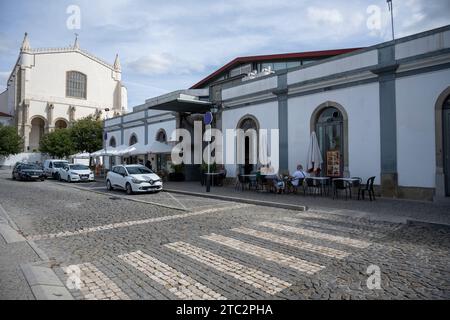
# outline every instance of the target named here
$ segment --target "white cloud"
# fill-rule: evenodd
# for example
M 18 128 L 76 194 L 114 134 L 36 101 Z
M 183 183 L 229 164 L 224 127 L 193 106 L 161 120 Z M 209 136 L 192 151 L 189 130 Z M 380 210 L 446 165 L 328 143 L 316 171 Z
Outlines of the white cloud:
M 309 7 L 307 10 L 307 15 L 309 20 L 314 23 L 318 25 L 320 24 L 331 25 L 339 25 L 343 23 L 344 22 L 344 18 L 340 11 L 336 9 L 326 9 L 314 7 Z
M 200 72 L 204 70 L 205 66 L 200 63 L 194 61 L 184 60 L 173 56 L 169 53 L 153 53 L 141 57 L 127 64 L 129 68 L 135 72 L 143 74 L 151 75 L 172 74 L 176 75 L 185 74 L 189 74 L 195 72 Z

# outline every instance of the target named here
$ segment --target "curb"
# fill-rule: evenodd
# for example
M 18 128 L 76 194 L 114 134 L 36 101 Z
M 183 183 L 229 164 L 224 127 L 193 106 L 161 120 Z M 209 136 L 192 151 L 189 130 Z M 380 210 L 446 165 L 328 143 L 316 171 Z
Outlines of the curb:
M 188 195 L 205 198 L 215 199 L 225 201 L 229 201 L 248 204 L 277 208 L 298 211 L 308 211 L 308 206 L 298 205 L 286 204 L 275 202 L 255 200 L 251 199 L 234 197 L 218 195 L 193 192 L 186 191 L 182 190 L 170 189 L 164 189 L 163 192 L 168 192 L 172 193 Z
M 73 300 L 73 298 L 69 291 L 65 287 L 51 268 L 46 266 L 42 266 L 34 264 L 22 264 L 21 267 L 23 274 L 31 289 L 37 301 L 38 300 Z

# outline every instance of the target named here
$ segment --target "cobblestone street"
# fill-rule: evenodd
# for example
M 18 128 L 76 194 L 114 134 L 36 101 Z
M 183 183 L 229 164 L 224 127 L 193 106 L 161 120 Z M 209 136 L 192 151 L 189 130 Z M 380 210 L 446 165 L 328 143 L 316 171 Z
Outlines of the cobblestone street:
M 332 209 L 322 210 L 313 206 L 305 212 L 163 192 L 158 194 L 128 196 L 120 192 L 106 192 L 102 186 L 77 184 L 71 185 L 51 180 L 40 182 L 11 181 L 9 170 L 0 170 L 0 222 L 14 229 L 24 241 L 7 242 L 5 236 L 0 238 L 0 299 L 34 299 L 32 285 L 20 267 L 25 264 L 49 265 L 74 299 L 450 299 L 450 226 L 417 222 L 400 223 L 334 214 Z M 381 289 L 368 289 L 369 266 L 378 266 L 381 274 Z M 72 270 L 79 270 L 79 282 L 77 286 L 72 285 Z

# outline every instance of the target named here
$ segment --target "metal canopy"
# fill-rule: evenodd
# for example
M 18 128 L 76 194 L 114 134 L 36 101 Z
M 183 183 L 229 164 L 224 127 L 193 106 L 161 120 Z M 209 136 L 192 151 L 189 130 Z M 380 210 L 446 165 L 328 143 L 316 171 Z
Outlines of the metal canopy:
M 178 112 L 195 113 L 202 113 L 210 111 L 212 103 L 207 101 L 194 100 L 178 98 L 171 101 L 166 102 L 155 105 L 148 108 L 149 109 L 161 110 Z

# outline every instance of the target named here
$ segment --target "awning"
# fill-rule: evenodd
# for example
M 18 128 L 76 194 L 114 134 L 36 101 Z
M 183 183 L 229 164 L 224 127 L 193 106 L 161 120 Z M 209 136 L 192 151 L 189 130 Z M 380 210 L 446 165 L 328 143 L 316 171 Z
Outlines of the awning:
M 158 141 L 154 141 L 156 142 L 153 142 L 149 149 L 149 153 L 157 154 L 170 153 L 172 152 L 172 145 L 164 143 Z
M 211 110 L 212 103 L 206 99 L 208 94 L 205 92 L 198 90 L 187 90 L 185 91 L 177 91 L 170 93 L 154 98 L 147 100 L 145 104 L 137 109 L 138 110 L 148 109 L 153 110 L 161 110 L 177 112 L 200 113 L 204 113 Z M 202 96 L 203 100 L 200 100 Z
M 76 154 L 69 156 L 69 158 L 74 159 L 88 159 L 92 156 L 88 153 L 80 153 Z
M 92 153 L 91 154 L 92 158 L 93 157 L 110 156 L 113 148 L 110 148 L 106 149 L 102 149 Z
M 116 155 L 123 156 L 128 156 L 143 155 L 151 153 L 154 154 L 171 153 L 172 149 L 172 146 L 168 144 L 159 142 L 160 141 L 156 141 L 149 145 L 145 145 L 138 143 L 134 145 L 125 148 L 118 152 Z

